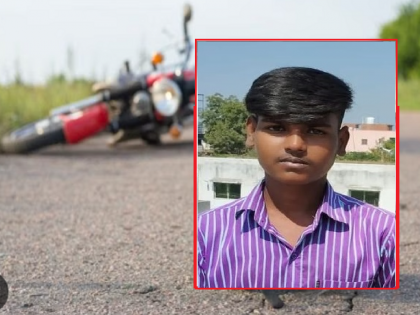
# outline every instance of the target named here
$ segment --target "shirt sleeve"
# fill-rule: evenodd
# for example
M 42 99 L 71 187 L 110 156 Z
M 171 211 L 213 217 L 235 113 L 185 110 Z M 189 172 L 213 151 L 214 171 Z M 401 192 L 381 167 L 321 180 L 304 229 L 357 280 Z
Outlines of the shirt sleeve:
M 396 241 L 395 237 L 396 233 L 395 217 L 390 227 L 385 234 L 383 245 L 382 247 L 381 264 L 378 274 L 376 278 L 376 286 L 382 288 L 396 288 L 396 256 L 395 251 Z
M 206 278 L 206 273 L 204 267 L 205 257 L 204 252 L 205 254 L 205 239 L 203 234 L 199 227 L 198 226 L 197 237 L 197 265 L 197 287 L 200 288 L 205 288 L 207 287 Z

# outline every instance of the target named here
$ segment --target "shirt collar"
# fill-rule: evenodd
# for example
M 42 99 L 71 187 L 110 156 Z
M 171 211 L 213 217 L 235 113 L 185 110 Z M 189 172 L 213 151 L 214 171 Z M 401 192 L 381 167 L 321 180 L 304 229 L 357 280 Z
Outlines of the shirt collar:
M 322 213 L 326 214 L 329 217 L 336 221 L 348 224 L 349 220 L 348 213 L 344 199 L 339 197 L 342 196 L 335 192 L 330 183 L 327 180 L 327 185 L 323 200 L 317 211 L 314 222 L 315 227 L 320 219 Z M 255 212 L 254 217 L 256 221 L 261 221 L 266 214 L 265 205 L 263 194 L 263 190 L 265 185 L 265 181 L 263 178 L 252 190 L 248 196 L 244 199 L 242 204 L 236 209 L 236 217 L 239 217 L 243 212 L 250 211 Z

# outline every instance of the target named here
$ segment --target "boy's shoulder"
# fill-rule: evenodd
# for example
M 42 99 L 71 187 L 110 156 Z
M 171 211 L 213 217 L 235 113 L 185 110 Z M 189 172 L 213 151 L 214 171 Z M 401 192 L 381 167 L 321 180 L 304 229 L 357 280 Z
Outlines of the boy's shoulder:
M 237 212 L 241 210 L 250 210 L 248 209 L 254 210 L 261 205 L 260 197 L 262 193 L 262 188 L 265 180 L 260 180 L 248 194 L 240 198 L 227 203 L 220 206 L 209 209 L 202 212 L 198 215 L 198 221 L 203 222 L 215 217 L 222 218 L 226 218 L 230 216 L 234 217 Z
M 201 220 L 209 218 L 211 216 L 217 215 L 218 216 L 234 215 L 238 210 L 242 209 L 245 201 L 248 197 L 249 196 L 246 196 L 241 198 L 227 203 L 220 206 L 209 209 L 204 211 L 199 214 L 198 215 L 198 219 Z
M 396 218 L 396 214 L 389 210 L 370 204 L 366 202 L 350 196 L 342 194 L 343 193 L 334 192 L 337 199 L 340 204 L 340 208 L 346 212 L 351 216 L 363 217 L 363 219 L 367 220 L 371 219 L 372 220 L 377 220 L 378 218 L 391 219 L 390 224 Z

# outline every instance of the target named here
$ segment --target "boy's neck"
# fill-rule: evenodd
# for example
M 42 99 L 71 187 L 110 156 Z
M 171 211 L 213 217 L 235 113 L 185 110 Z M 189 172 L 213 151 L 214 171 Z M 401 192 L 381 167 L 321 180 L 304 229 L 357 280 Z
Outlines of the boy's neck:
M 287 217 L 294 221 L 294 219 L 298 220 L 305 217 L 314 217 L 324 197 L 327 181 L 326 177 L 306 185 L 291 185 L 278 182 L 267 176 L 266 175 L 265 182 L 264 196 L 266 205 L 268 211 L 278 211 Z

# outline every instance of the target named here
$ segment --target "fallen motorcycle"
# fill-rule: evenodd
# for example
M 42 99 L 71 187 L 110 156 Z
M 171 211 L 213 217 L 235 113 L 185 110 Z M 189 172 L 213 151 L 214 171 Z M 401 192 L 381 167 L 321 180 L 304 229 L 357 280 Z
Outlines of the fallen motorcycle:
M 193 123 L 194 119 L 195 91 L 195 70 L 187 68 L 193 46 L 190 40 L 187 26 L 192 16 L 192 7 L 187 4 L 184 8 L 183 27 L 184 31 L 183 48 L 179 51 L 181 55 L 185 55 L 184 61 L 173 70 L 164 72 L 162 65 L 164 57 L 162 52 L 155 53 L 151 60 L 154 69 L 151 73 L 142 74 L 136 77 L 132 74 L 128 62 L 125 63 L 125 73 L 114 83 L 100 83 L 93 85 L 94 95 L 83 100 L 56 108 L 51 111 L 49 117 L 26 125 L 7 134 L 1 140 L 2 149 L 5 153 L 20 154 L 29 153 L 55 144 L 76 144 L 105 130 L 113 135 L 109 144 L 114 145 L 121 142 L 133 139 L 141 139 L 151 145 L 159 144 L 162 135 L 168 133 L 175 138 L 181 136 L 182 128 Z

